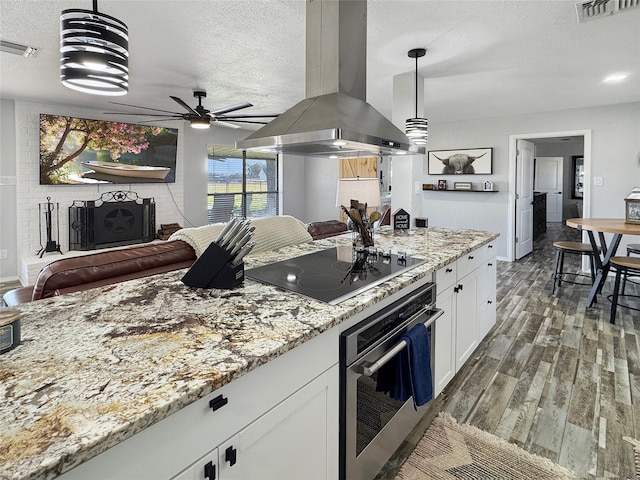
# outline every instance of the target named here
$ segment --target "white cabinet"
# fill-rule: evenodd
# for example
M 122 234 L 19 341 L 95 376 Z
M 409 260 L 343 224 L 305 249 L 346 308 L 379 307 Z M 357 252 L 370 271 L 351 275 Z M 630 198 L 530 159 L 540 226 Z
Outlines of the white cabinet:
M 434 383 L 434 398 L 438 396 L 456 373 L 455 360 L 455 333 L 454 326 L 456 297 L 453 290 L 453 284 L 444 290 L 438 290 L 437 297 L 437 307 L 443 310 L 443 315 L 438 318 L 435 324 L 434 361 L 432 368 Z
M 441 268 L 436 272 L 437 304 L 445 313 L 436 322 L 436 337 L 434 357 L 434 392 L 436 396 L 442 391 L 455 374 L 474 352 L 480 342 L 495 323 L 496 264 L 493 243 L 489 243 L 459 258 L 454 262 Z
M 332 443 L 331 437 L 336 434 L 337 416 L 337 404 L 334 400 L 338 381 L 338 366 L 334 367 L 315 379 L 200 459 L 171 480 L 245 480 L 249 479 L 272 480 L 324 480 L 337 478 L 337 456 L 330 450 Z
M 477 279 L 476 272 L 473 271 L 464 277 L 459 279 L 454 289 L 456 299 L 455 324 L 456 338 L 455 344 L 456 360 L 456 371 L 459 370 L 475 350 L 479 342 L 477 327 Z
M 478 325 L 478 335 L 480 340 L 484 338 L 496 323 L 496 256 L 493 248 L 493 244 L 489 244 L 483 247 L 481 254 L 482 258 L 482 262 L 477 271 L 478 289 L 478 315 L 477 319 Z
M 272 480 L 324 480 L 337 477 L 327 462 L 329 433 L 334 429 L 328 422 L 327 412 L 332 396 L 331 392 L 338 384 L 337 365 L 333 370 L 322 375 L 307 385 L 223 444 L 219 448 L 220 480 L 244 480 L 249 479 Z M 331 420 L 337 423 L 337 418 Z

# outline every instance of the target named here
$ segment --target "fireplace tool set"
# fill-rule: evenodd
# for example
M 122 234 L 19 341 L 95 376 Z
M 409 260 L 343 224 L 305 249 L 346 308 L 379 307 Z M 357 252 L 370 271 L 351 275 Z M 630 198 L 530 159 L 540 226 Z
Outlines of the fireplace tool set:
M 37 253 L 41 259 L 44 253 L 52 252 L 58 252 L 62 254 L 59 243 L 59 221 L 58 217 L 59 207 L 59 203 L 54 204 L 50 202 L 51 197 L 47 197 L 47 203 L 40 203 L 39 208 L 40 228 L 39 232 L 41 244 L 40 242 L 41 249 Z M 53 240 L 52 236 L 53 226 L 53 218 L 52 214 L 55 207 L 56 219 L 57 241 Z M 42 246 L 42 219 L 44 217 L 46 236 L 46 241 L 45 246 Z

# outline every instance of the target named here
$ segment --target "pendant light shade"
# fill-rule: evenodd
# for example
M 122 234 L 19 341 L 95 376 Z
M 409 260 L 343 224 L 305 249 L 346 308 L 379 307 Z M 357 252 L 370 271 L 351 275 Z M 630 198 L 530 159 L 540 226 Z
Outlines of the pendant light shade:
M 63 10 L 60 17 L 61 27 L 60 41 L 61 63 L 61 83 L 68 88 L 87 93 L 100 95 L 119 96 L 127 94 L 128 90 L 128 30 L 127 25 L 115 18 L 97 11 L 97 0 L 93 0 L 93 10 L 73 9 Z
M 409 50 L 408 56 L 415 59 L 415 117 L 407 119 L 405 125 L 405 133 L 414 144 L 419 145 L 423 145 L 427 144 L 428 138 L 428 119 L 418 117 L 418 58 L 424 56 L 426 53 L 426 49 L 420 48 Z

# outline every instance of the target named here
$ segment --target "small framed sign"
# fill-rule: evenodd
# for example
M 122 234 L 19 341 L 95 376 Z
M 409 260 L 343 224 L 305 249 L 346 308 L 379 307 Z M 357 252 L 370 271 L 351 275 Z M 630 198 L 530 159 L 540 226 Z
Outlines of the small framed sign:
M 393 226 L 394 230 L 404 230 L 410 228 L 410 217 L 409 213 L 404 210 L 400 208 L 393 213 Z
M 483 189 L 485 191 L 493 191 L 493 184 L 492 182 L 487 180 L 487 181 L 484 182 Z
M 471 190 L 472 188 L 472 182 L 454 182 L 454 190 Z

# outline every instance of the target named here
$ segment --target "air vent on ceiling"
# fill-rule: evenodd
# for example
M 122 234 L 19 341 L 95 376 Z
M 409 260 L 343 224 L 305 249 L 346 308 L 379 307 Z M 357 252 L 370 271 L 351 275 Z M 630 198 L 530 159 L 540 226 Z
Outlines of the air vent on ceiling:
M 576 10 L 578 19 L 578 23 L 582 23 L 588 20 L 599 18 L 640 6 L 640 0 L 589 0 L 576 3 Z

